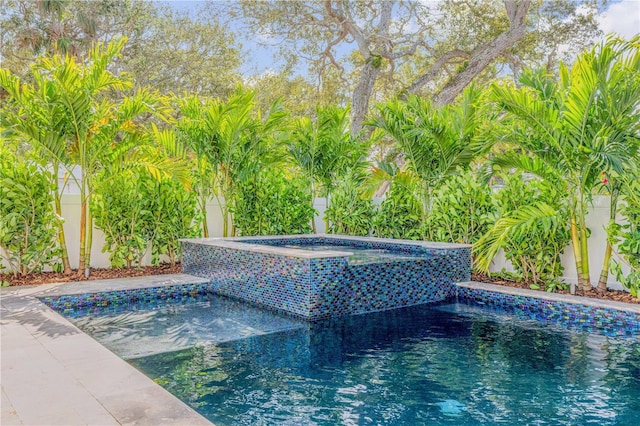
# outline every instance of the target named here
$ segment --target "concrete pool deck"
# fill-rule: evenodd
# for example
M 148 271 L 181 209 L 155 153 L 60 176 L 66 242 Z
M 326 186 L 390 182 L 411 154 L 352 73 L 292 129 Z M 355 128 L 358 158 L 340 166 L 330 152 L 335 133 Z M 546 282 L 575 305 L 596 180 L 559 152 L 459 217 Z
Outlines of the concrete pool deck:
M 1 402 L 0 425 L 211 425 L 211 423 L 150 379 L 77 328 L 63 317 L 40 302 L 37 297 L 163 286 L 207 281 L 185 274 L 159 276 L 2 288 L 0 292 Z
M 64 318 L 39 301 L 37 297 L 79 294 L 205 282 L 207 280 L 184 274 L 117 279 L 4 288 L 0 289 L 0 314 L 1 382 L 0 425 L 211 425 L 211 423 L 146 376 L 88 336 Z M 458 283 L 462 287 L 520 295 L 622 310 L 640 314 L 640 305 L 588 299 L 580 297 L 560 295 L 473 282 Z

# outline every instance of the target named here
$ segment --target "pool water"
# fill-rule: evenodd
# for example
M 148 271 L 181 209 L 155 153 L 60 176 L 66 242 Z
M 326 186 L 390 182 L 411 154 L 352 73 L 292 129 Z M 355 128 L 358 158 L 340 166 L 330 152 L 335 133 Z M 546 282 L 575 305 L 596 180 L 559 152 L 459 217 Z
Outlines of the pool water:
M 422 424 L 467 425 L 497 424 L 610 425 L 640 425 L 640 342 L 636 339 L 626 339 L 576 332 L 483 308 L 462 304 L 423 305 L 376 313 L 343 317 L 309 323 L 263 311 L 217 296 L 211 295 L 174 306 L 170 303 L 148 310 L 142 305 L 128 312 L 113 311 L 79 316 L 72 321 L 216 424 L 267 425 L 275 424 L 346 425 L 375 424 L 410 425 Z
M 287 244 L 282 247 L 292 248 L 310 251 L 330 251 L 349 252 L 354 253 L 346 259 L 349 265 L 357 265 L 377 263 L 382 263 L 408 261 L 420 261 L 424 260 L 428 257 L 425 253 L 421 256 L 408 254 L 407 252 L 397 251 L 386 249 L 369 249 L 355 246 L 335 245 L 301 244 Z M 433 254 L 428 255 L 433 257 Z

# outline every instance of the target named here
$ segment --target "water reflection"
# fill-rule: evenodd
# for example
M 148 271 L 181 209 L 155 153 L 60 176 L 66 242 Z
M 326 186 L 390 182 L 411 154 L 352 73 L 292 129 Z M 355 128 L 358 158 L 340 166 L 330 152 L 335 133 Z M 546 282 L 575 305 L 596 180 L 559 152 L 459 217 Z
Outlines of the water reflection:
M 567 331 L 542 324 L 455 305 L 436 307 L 423 306 L 316 322 L 305 326 L 218 344 L 205 344 L 180 351 L 136 359 L 132 363 L 217 424 L 235 424 L 493 424 L 501 422 L 509 424 L 599 424 L 636 425 L 640 415 L 640 342 L 632 339 L 619 339 Z

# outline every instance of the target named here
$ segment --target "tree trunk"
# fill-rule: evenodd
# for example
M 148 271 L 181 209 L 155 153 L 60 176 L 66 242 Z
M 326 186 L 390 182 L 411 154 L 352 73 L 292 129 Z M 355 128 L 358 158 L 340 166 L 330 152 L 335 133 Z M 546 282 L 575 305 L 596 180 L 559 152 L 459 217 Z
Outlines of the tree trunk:
M 583 287 L 582 262 L 582 254 L 579 235 L 574 213 L 571 213 L 570 222 L 571 240 L 572 248 L 574 255 L 575 263 L 576 267 L 577 285 L 578 289 Z M 575 295 L 575 285 L 572 284 L 570 287 L 570 293 Z
M 315 195 L 315 185 L 312 179 L 311 184 L 311 207 L 314 212 L 315 212 L 314 205 Z M 317 228 L 315 222 L 315 213 L 314 214 L 311 221 L 312 228 L 312 232 L 313 234 L 317 234 Z M 328 233 L 328 230 L 325 232 Z
M 207 220 L 206 203 L 206 197 L 202 191 L 198 191 L 200 192 L 198 199 L 198 204 L 201 212 L 202 218 L 203 237 L 207 238 L 209 237 L 209 233 Z
M 329 232 L 330 226 L 330 222 L 328 216 L 327 217 L 325 213 L 325 233 L 328 234 Z M 324 208 L 328 209 L 329 207 L 330 199 L 330 195 L 331 194 L 327 193 L 326 198 L 326 207 Z
M 226 199 L 225 201 L 225 207 L 222 207 L 223 230 L 223 237 L 228 237 L 229 215 L 228 217 L 229 213 L 228 210 L 226 206 Z
M 67 274 L 71 273 L 71 268 L 70 263 L 64 230 L 63 222 L 61 220 L 58 226 L 58 241 L 61 251 L 61 258 L 63 266 L 64 273 Z M 54 179 L 56 180 L 56 184 L 54 184 L 54 194 L 55 212 L 57 216 L 62 217 L 61 206 L 61 197 L 59 193 L 59 189 L 57 183 L 57 173 Z
M 357 86 L 353 94 L 352 101 L 352 118 L 351 131 L 353 135 L 357 135 L 362 129 L 364 120 L 369 108 L 369 103 L 377 77 L 380 68 L 375 66 L 371 57 L 366 62 L 364 66 Z
M 203 236 L 204 238 L 208 238 L 209 236 L 208 226 L 206 214 L 207 214 L 206 209 L 205 207 L 201 208 L 202 216 Z
M 80 245 L 79 254 L 78 275 L 82 275 L 85 268 L 86 233 L 87 223 L 87 206 L 86 191 L 84 187 L 85 182 L 84 177 L 81 180 L 80 196 L 81 200 L 81 206 L 80 229 Z M 84 175 L 84 170 L 82 172 Z
M 368 111 L 369 101 L 373 92 L 373 88 L 379 72 L 383 55 L 387 57 L 389 52 L 381 44 L 373 49 L 379 49 L 377 54 L 372 48 L 371 43 L 388 39 L 393 7 L 396 2 L 387 0 L 380 2 L 379 18 L 374 34 L 366 36 L 362 29 L 342 2 L 325 1 L 325 8 L 328 14 L 333 17 L 342 28 L 344 34 L 350 34 L 357 44 L 364 63 L 358 84 L 352 96 L 352 120 L 351 131 L 355 135 L 361 131 L 364 119 Z
M 86 206 L 87 210 L 86 214 L 87 220 L 86 219 L 87 233 L 85 255 L 84 275 L 87 279 L 90 275 L 90 273 L 91 263 L 90 265 L 91 257 L 92 240 L 93 230 L 93 223 L 92 214 L 90 209 L 91 201 L 91 192 L 87 196 L 87 201 Z
M 592 289 L 590 277 L 590 272 L 588 254 L 588 238 L 586 226 L 584 222 L 584 216 L 580 225 L 580 239 L 581 251 L 582 263 L 583 285 L 583 291 L 587 291 Z
M 603 265 L 597 287 L 597 292 L 601 294 L 606 292 L 609 273 L 609 266 L 612 253 L 612 243 L 608 237 L 603 261 Z M 610 213 L 609 228 L 615 222 L 617 207 L 618 191 L 615 185 L 610 195 Z
M 531 4 L 531 0 L 504 0 L 505 7 L 510 23 L 509 28 L 484 45 L 476 47 L 469 55 L 469 59 L 466 67 L 449 81 L 445 85 L 433 99 L 434 105 L 441 106 L 451 103 L 462 90 L 494 60 L 523 38 L 526 33 L 527 27 L 526 17 Z M 446 62 L 436 61 L 432 69 L 419 78 L 406 90 L 413 94 L 440 75 L 439 71 L 443 69 Z M 451 57 L 459 57 L 462 55 L 456 54 Z M 456 53 L 452 51 L 447 54 Z

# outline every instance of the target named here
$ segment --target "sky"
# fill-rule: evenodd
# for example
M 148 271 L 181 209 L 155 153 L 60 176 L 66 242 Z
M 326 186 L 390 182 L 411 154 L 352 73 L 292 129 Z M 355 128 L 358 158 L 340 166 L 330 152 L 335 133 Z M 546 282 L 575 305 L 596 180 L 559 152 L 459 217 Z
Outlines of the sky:
M 640 33 L 640 0 L 612 0 L 607 9 L 599 16 L 600 27 L 605 34 L 616 33 L 624 38 L 628 39 Z M 245 61 L 240 70 L 245 76 L 252 75 L 258 75 L 276 69 L 281 65 L 276 58 L 275 49 L 261 44 L 253 38 L 244 36 L 240 33 L 236 35 L 246 51 Z M 200 0 L 159 0 L 159 2 L 166 2 L 173 8 L 180 11 L 194 12 L 199 6 Z
M 611 4 L 607 10 L 600 17 L 600 27 L 604 33 L 608 33 L 613 32 L 617 33 L 625 38 L 630 38 L 639 33 L 640 33 L 640 0 L 623 0 Z

